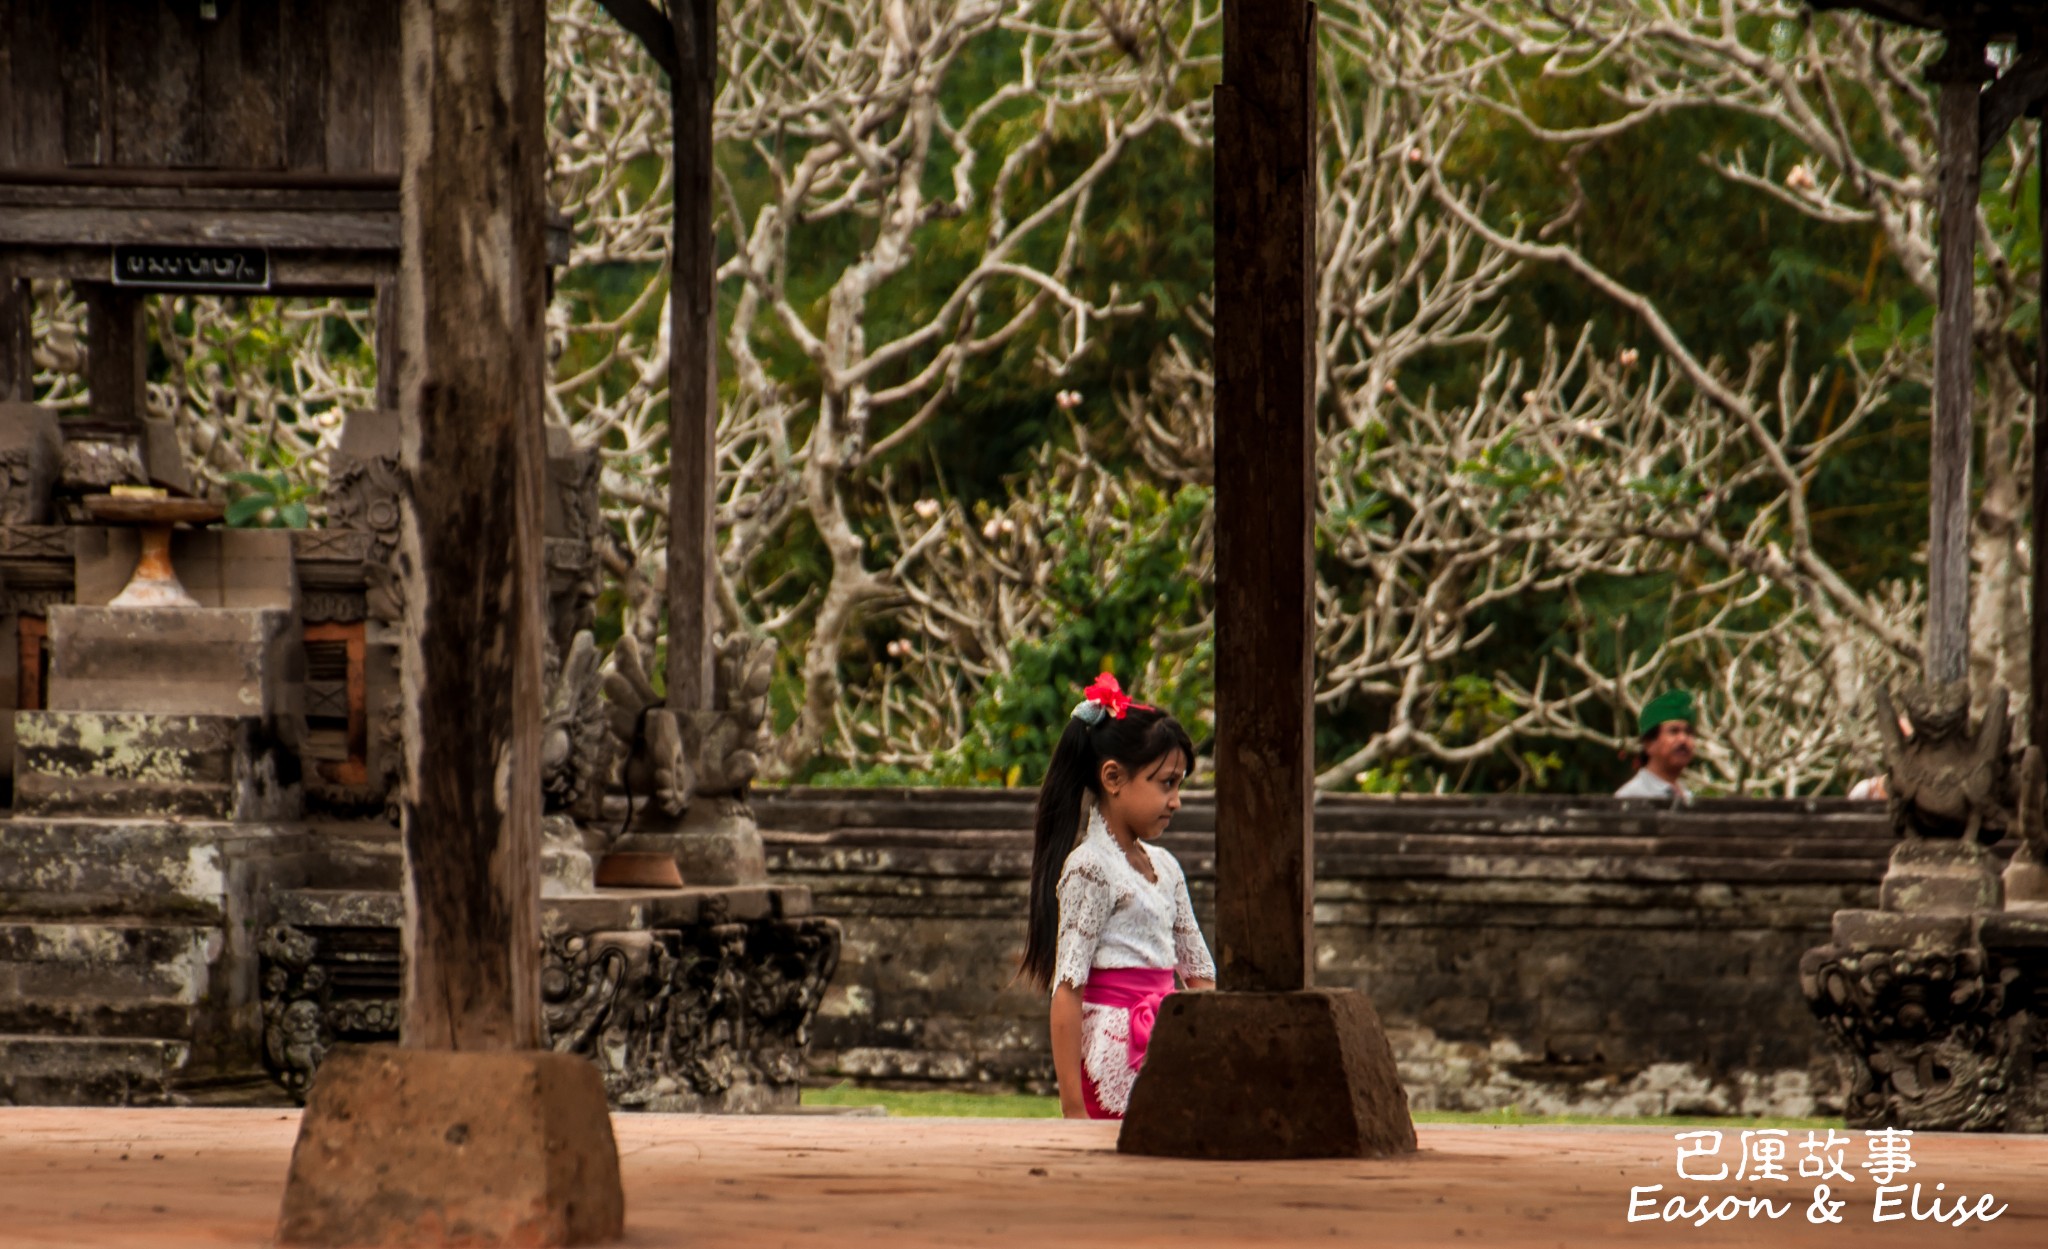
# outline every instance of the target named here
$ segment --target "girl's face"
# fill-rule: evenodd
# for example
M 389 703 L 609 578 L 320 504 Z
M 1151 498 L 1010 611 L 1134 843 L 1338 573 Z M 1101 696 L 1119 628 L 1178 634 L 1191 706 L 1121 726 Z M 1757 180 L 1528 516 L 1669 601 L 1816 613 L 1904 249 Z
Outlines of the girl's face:
M 1162 834 L 1181 805 L 1181 788 L 1189 767 L 1188 761 L 1179 750 L 1172 750 L 1151 764 L 1132 772 L 1113 760 L 1102 765 L 1104 817 L 1140 839 L 1152 839 Z

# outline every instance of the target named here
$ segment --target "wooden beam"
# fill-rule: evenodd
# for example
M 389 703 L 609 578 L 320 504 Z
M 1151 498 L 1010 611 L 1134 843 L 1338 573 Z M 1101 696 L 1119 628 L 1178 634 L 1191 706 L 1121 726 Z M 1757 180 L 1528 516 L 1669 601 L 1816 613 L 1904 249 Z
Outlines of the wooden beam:
M 407 0 L 402 25 L 404 104 L 399 332 L 407 517 L 400 549 L 406 612 L 402 672 L 407 767 L 400 813 L 406 872 L 404 1043 L 413 1048 L 468 1050 L 530 1049 L 540 1047 L 538 890 L 541 799 L 539 729 L 545 580 L 542 566 L 544 201 L 543 0 Z
M 9 269 L 0 268 L 0 402 L 30 402 L 33 397 L 32 325 L 33 298 L 29 282 Z
M 715 263 L 712 192 L 712 107 L 716 65 L 715 0 L 673 0 L 670 11 L 677 54 L 684 71 L 672 78 L 674 197 L 671 292 L 669 539 L 666 572 L 668 623 L 665 681 L 667 708 L 679 714 L 710 709 L 713 691 L 711 641 L 717 571 L 714 514 L 717 414 Z
M 1968 668 L 1970 477 L 1974 423 L 1972 299 L 1974 281 L 1975 219 L 1979 188 L 1978 133 L 1981 85 L 1989 76 L 1982 37 L 1969 31 L 1951 31 L 1944 54 L 1928 74 L 1939 87 L 1938 297 L 1935 336 L 1936 357 L 1930 479 L 1929 598 L 1926 657 L 1926 679 L 1937 684 L 1965 679 Z
M 1221 988 L 1287 992 L 1312 984 L 1313 608 L 1314 426 L 1313 307 L 1316 203 L 1314 9 L 1306 0 L 1269 0 L 1224 6 L 1224 69 L 1216 95 L 1215 151 L 1217 642 L 1217 927 Z
M 2048 96 L 2048 48 L 2026 50 L 1980 97 L 1978 153 L 1980 163 L 1988 158 L 2011 126 Z
M 673 83 L 682 76 L 677 29 L 671 24 L 676 7 L 689 4 L 691 0 L 672 0 L 670 16 L 666 17 L 648 0 L 598 0 L 599 4 L 622 29 L 633 35 Z
M 76 288 L 87 309 L 87 379 L 93 416 L 103 420 L 141 421 L 145 414 L 145 385 L 147 354 L 147 333 L 143 318 L 143 297 L 136 292 L 115 287 L 109 282 L 82 283 Z

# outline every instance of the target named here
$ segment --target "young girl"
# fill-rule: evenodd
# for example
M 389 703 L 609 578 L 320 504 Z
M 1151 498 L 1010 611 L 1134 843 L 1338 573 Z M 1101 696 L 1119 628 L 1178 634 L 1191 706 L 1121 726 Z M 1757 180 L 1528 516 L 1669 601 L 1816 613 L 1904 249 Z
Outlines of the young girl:
M 1144 1056 L 1159 1001 L 1173 991 L 1176 972 L 1186 989 L 1213 989 L 1216 971 L 1193 914 L 1182 869 L 1170 853 L 1147 842 L 1159 836 L 1181 804 L 1181 788 L 1195 756 L 1188 734 L 1175 720 L 1154 708 L 1131 702 L 1106 672 L 1084 693 L 1058 743 L 1039 793 L 1024 975 L 1051 994 L 1051 1040 L 1064 1116 L 1121 1119 Z

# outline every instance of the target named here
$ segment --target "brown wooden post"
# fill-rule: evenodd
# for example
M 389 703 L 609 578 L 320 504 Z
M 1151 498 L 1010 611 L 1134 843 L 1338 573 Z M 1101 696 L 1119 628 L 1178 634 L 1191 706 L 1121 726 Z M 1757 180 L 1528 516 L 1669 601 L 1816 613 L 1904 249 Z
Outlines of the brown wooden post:
M 1313 687 L 1312 652 L 1314 477 L 1313 291 L 1315 266 L 1314 9 L 1306 0 L 1225 5 L 1223 80 L 1215 95 L 1216 377 L 1217 662 L 1217 953 L 1221 988 L 1292 991 L 1312 984 Z
M 145 415 L 145 385 L 147 354 L 147 334 L 144 322 L 142 297 L 133 290 L 118 288 L 109 283 L 81 283 L 77 289 L 87 308 L 87 377 L 93 416 L 106 421 L 141 421 Z
M 374 351 L 376 363 L 376 372 L 373 404 L 377 410 L 390 411 L 398 410 L 402 368 L 403 347 L 400 336 L 398 285 L 396 281 L 384 281 L 377 284 L 374 296 Z
M 1237 0 L 1224 6 L 1223 78 L 1215 93 L 1217 691 L 1216 944 L 1220 993 L 1182 992 L 1165 998 L 1117 1140 L 1122 1153 L 1208 1158 L 1356 1157 L 1411 1153 L 1417 1144 L 1390 1044 L 1366 996 L 1354 990 L 1313 988 L 1313 535 L 1315 498 L 1314 293 L 1316 268 L 1315 12 L 1308 0 Z
M 1964 680 L 1968 671 L 1970 482 L 1974 419 L 1972 299 L 1974 282 L 1975 223 L 1980 167 L 1978 152 L 1981 84 L 1990 77 L 1982 36 L 1966 29 L 1948 33 L 1945 52 L 1928 74 L 1939 86 L 1939 145 L 1938 302 L 1935 336 L 1936 357 L 1930 478 L 1929 599 L 1925 675 L 1933 684 Z
M 33 398 L 32 325 L 32 297 L 29 283 L 5 271 L 0 271 L 0 402 L 28 402 Z
M 2031 443 L 2031 572 L 2029 743 L 2048 753 L 2048 554 L 2048 468 L 2048 315 L 2037 321 L 2037 357 Z M 2048 177 L 2048 110 L 2043 110 L 2036 123 L 2037 148 L 2036 163 L 2037 177 Z M 2048 195 L 2038 196 L 2037 237 L 2048 238 Z M 2036 274 L 2040 284 L 2037 300 L 2048 299 L 2048 268 Z
M 715 496 L 717 400 L 715 261 L 712 212 L 712 116 L 716 63 L 715 0 L 672 0 L 670 8 L 679 69 L 671 84 L 674 219 L 671 298 L 669 543 L 666 570 L 667 611 L 666 706 L 680 717 L 712 708 L 711 638 L 717 568 L 713 506 Z
M 541 792 L 539 748 L 544 584 L 542 565 L 544 225 L 545 138 L 542 114 L 544 9 L 540 0 L 416 0 L 406 5 L 402 41 L 405 86 L 399 322 L 403 464 L 410 500 L 401 548 L 406 618 L 403 671 L 407 766 L 401 813 L 406 865 L 404 1044 L 414 1048 L 462 1050 L 532 1049 L 540 1046 L 538 905 Z

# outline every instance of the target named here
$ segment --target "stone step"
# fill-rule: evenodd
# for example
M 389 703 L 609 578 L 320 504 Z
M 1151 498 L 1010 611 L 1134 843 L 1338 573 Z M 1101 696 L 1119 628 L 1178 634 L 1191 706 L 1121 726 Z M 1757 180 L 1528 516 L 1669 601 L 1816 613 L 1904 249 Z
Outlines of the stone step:
M 274 856 L 304 838 L 260 825 L 150 820 L 88 820 L 16 818 L 0 820 L 0 914 L 15 919 L 41 918 L 128 917 L 218 923 L 224 915 L 230 880 L 242 859 Z
M 155 1106 L 173 1104 L 178 1080 L 191 1055 L 190 1044 L 166 1038 L 98 1038 L 0 1034 L 0 1105 Z
M 41 711 L 16 713 L 15 805 L 18 815 L 135 818 L 161 817 L 237 821 L 293 818 L 300 802 L 297 769 L 259 718 L 83 711 Z
M 219 960 L 226 940 L 218 928 L 147 920 L 0 921 L 0 1008 L 15 1002 L 41 1002 L 144 1001 L 171 1004 L 196 1004 L 208 994 L 210 968 Z

